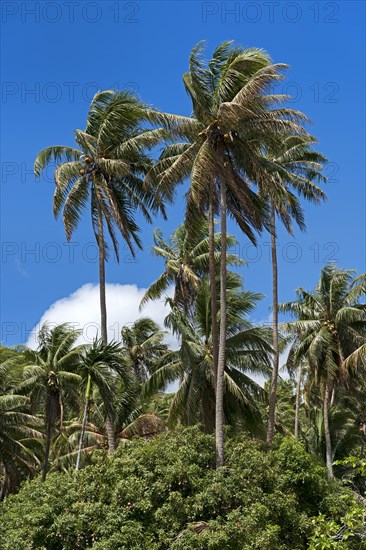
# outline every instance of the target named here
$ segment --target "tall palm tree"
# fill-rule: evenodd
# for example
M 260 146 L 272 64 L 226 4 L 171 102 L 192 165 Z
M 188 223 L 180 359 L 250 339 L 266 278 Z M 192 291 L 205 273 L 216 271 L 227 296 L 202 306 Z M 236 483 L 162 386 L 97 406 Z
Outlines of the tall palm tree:
M 144 150 L 157 144 L 161 139 L 161 130 L 145 129 L 143 125 L 151 119 L 151 111 L 129 92 L 108 90 L 96 94 L 92 101 L 87 118 L 85 131 L 75 130 L 75 140 L 78 148 L 59 146 L 49 147 L 40 152 L 35 161 L 34 170 L 38 177 L 51 161 L 59 163 L 54 173 L 56 186 L 53 205 L 54 213 L 57 218 L 62 211 L 67 240 L 70 239 L 80 220 L 83 212 L 89 205 L 93 230 L 99 249 L 99 267 L 101 322 L 101 335 L 103 342 L 107 344 L 107 320 L 105 286 L 105 262 L 108 250 L 105 238 L 105 228 L 109 234 L 117 260 L 119 260 L 118 242 L 116 230 L 120 232 L 132 254 L 135 255 L 135 247 L 141 248 L 141 242 L 138 235 L 139 230 L 134 215 L 136 211 L 140 211 L 147 221 L 151 221 L 150 212 L 156 203 L 156 198 L 147 187 L 143 185 L 143 178 L 151 163 Z
M 160 362 L 167 352 L 168 346 L 164 343 L 164 339 L 167 333 L 161 330 L 158 324 L 149 318 L 140 318 L 134 322 L 131 326 L 126 325 L 121 329 L 122 343 L 122 351 L 124 362 L 133 373 L 140 384 L 144 384 L 154 370 L 157 363 Z
M 141 302 L 141 308 L 147 301 L 161 298 L 167 291 L 170 285 L 174 285 L 174 302 L 182 308 L 187 315 L 194 302 L 195 296 L 202 277 L 209 272 L 209 240 L 207 236 L 208 226 L 207 221 L 200 219 L 201 223 L 197 224 L 197 229 L 193 235 L 188 231 L 186 226 L 182 225 L 177 228 L 166 243 L 159 229 L 154 230 L 154 245 L 152 250 L 155 255 L 165 260 L 165 270 L 146 292 Z M 220 259 L 220 252 L 221 236 L 219 232 L 214 235 L 214 267 L 218 267 Z M 238 266 L 244 263 L 237 255 L 227 253 L 227 264 Z M 236 237 L 228 235 L 227 240 L 228 248 L 234 247 L 237 243 Z
M 144 390 L 146 394 L 162 389 L 169 383 L 179 381 L 179 387 L 171 403 L 168 422 L 173 423 L 179 421 L 184 424 L 202 423 L 207 431 L 213 431 L 215 427 L 215 397 L 211 311 L 211 294 L 209 281 L 207 277 L 199 285 L 193 311 L 188 316 L 170 299 L 171 312 L 167 318 L 167 324 L 180 341 L 180 349 L 168 353 L 162 365 L 156 369 L 146 384 Z M 249 375 L 253 373 L 270 373 L 271 335 L 268 329 L 260 327 L 254 327 L 247 321 L 246 316 L 253 308 L 260 295 L 242 290 L 238 276 L 231 273 L 228 278 L 228 318 L 226 339 L 227 359 L 225 370 L 225 385 L 226 389 L 224 407 L 226 420 L 234 426 L 244 422 L 248 429 L 258 433 L 260 420 L 256 399 L 263 397 L 263 390 Z
M 121 354 L 121 347 L 119 343 L 111 343 L 105 344 L 100 340 L 95 340 L 91 346 L 85 349 L 82 359 L 78 368 L 78 373 L 82 379 L 82 384 L 85 388 L 84 397 L 85 399 L 83 417 L 81 426 L 76 465 L 76 470 L 80 469 L 80 462 L 84 438 L 88 417 L 88 412 L 90 405 L 90 398 L 94 388 L 96 389 L 105 409 L 107 417 L 113 418 L 114 412 L 114 407 L 118 393 L 118 386 L 119 378 L 123 380 L 125 384 L 129 384 L 129 376 L 123 364 Z
M 355 278 L 351 270 L 338 269 L 334 264 L 327 264 L 322 270 L 320 279 L 314 291 L 309 293 L 300 287 L 297 291 L 297 300 L 280 305 L 280 310 L 294 315 L 298 320 L 283 324 L 286 330 L 299 335 L 300 341 L 295 356 L 297 360 L 304 356 L 309 364 L 309 375 L 311 383 L 318 386 L 322 397 L 326 454 L 326 460 L 329 476 L 333 477 L 332 445 L 330 428 L 329 409 L 332 396 L 340 385 L 352 386 L 352 379 L 351 375 L 353 368 L 358 367 L 354 363 L 346 362 L 348 357 L 366 343 L 366 305 L 359 302 L 361 297 L 366 295 L 365 275 Z
M 262 196 L 267 198 L 270 212 L 270 228 L 271 240 L 273 320 L 273 347 L 274 351 L 272 376 L 270 389 L 269 414 L 267 436 L 267 442 L 272 443 L 275 427 L 276 393 L 279 367 L 278 298 L 278 270 L 276 236 L 276 216 L 280 219 L 288 232 L 293 235 L 293 220 L 301 230 L 305 229 L 303 212 L 298 197 L 317 203 L 327 198 L 322 191 L 313 181 L 325 181 L 326 178 L 321 175 L 322 166 L 326 160 L 324 156 L 313 150 L 312 146 L 316 141 L 314 136 L 292 135 L 271 144 L 266 151 L 267 157 L 271 164 L 264 179 L 258 177 L 257 182 Z
M 75 346 L 76 342 L 80 335 L 80 331 L 74 329 L 67 323 L 61 324 L 51 328 L 50 324 L 44 323 L 38 334 L 38 346 L 37 350 L 24 347 L 23 352 L 24 359 L 23 380 L 16 389 L 18 393 L 30 395 L 32 409 L 39 411 L 43 406 L 46 440 L 42 473 L 43 482 L 47 475 L 51 441 L 56 423 L 59 422 L 59 429 L 62 430 L 63 412 L 65 400 L 77 409 L 79 401 L 79 390 L 81 378 L 77 371 L 81 358 L 82 346 Z
M 200 42 L 193 50 L 190 57 L 190 71 L 184 75 L 184 83 L 192 102 L 194 116 L 183 122 L 174 132 L 176 136 L 186 140 L 174 144 L 165 150 L 160 161 L 152 171 L 153 177 L 159 178 L 161 191 L 168 197 L 176 185 L 190 175 L 190 188 L 188 202 L 188 222 L 199 212 L 209 210 L 211 252 L 213 243 L 212 234 L 213 208 L 219 208 L 221 223 L 221 237 L 220 290 L 221 316 L 219 336 L 214 325 L 214 355 L 217 359 L 216 436 L 217 467 L 223 465 L 224 421 L 223 404 L 226 328 L 226 213 L 231 214 L 246 235 L 255 242 L 254 231 L 262 228 L 264 211 L 261 202 L 247 182 L 266 173 L 262 152 L 264 146 L 283 137 L 284 133 L 305 133 L 298 123 L 306 119 L 303 114 L 284 108 L 273 109 L 284 97 L 265 93 L 276 81 L 282 78 L 281 72 L 286 65 L 271 65 L 269 57 L 263 50 L 234 48 L 230 42 L 225 42 L 216 49 L 211 60 L 206 63 L 202 58 L 203 46 Z M 211 258 L 211 290 L 215 292 L 215 285 L 212 280 L 215 273 Z M 215 298 L 213 294 L 213 305 L 215 310 Z

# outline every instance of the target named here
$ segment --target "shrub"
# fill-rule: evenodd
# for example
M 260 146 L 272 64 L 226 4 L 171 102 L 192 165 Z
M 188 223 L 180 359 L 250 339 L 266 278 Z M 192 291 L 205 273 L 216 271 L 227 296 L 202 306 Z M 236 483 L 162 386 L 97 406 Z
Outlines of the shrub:
M 184 550 L 199 549 L 234 550 L 238 549 L 283 550 L 327 547 L 316 544 L 334 540 L 334 531 L 342 528 L 344 517 L 352 518 L 352 528 L 355 532 L 361 521 L 357 515 L 357 506 L 347 492 L 336 483 L 328 481 L 325 470 L 293 438 L 283 439 L 271 453 L 265 446 L 246 439 L 229 439 L 227 446 L 227 464 L 217 472 L 214 468 L 214 438 L 193 427 L 165 433 L 152 440 L 135 439 L 129 444 L 120 447 L 112 457 L 101 451 L 93 455 L 93 464 L 74 474 L 52 473 L 43 484 L 38 478 L 26 483 L 18 494 L 9 496 L 0 507 L 0 550 L 72 550 L 92 548 L 96 550 L 135 549 L 159 550 L 163 549 Z M 360 539 L 354 534 L 347 539 L 348 548 L 360 548 Z

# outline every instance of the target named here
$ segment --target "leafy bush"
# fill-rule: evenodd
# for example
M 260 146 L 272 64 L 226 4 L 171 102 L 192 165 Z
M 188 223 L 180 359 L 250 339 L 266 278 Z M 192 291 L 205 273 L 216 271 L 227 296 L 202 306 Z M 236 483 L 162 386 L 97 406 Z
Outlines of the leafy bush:
M 344 546 L 325 546 L 343 526 L 343 516 L 352 517 L 352 529 L 357 531 L 360 522 L 361 512 L 349 493 L 335 482 L 328 482 L 325 471 L 294 438 L 277 441 L 274 451 L 269 452 L 265 445 L 245 439 L 229 439 L 227 445 L 227 464 L 217 472 L 214 468 L 214 438 L 195 427 L 165 433 L 152 440 L 137 439 L 119 448 L 112 457 L 100 451 L 94 454 L 92 465 L 74 474 L 51 473 L 44 484 L 38 479 L 26 483 L 18 494 L 9 496 L 0 507 L 0 550 L 73 550 L 91 548 L 95 550 L 136 549 L 170 549 L 174 550 L 211 549 L 222 550 L 237 549 L 280 550 L 314 548 L 360 548 L 360 537 L 351 535 Z

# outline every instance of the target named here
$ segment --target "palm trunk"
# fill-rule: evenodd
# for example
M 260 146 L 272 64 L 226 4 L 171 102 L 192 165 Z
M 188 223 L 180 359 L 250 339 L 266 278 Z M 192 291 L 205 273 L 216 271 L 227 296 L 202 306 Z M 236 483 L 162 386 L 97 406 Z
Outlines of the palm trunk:
M 227 274 L 226 273 L 226 258 L 227 238 L 226 215 L 226 191 L 225 182 L 221 180 L 220 185 L 221 244 L 220 265 L 220 324 L 219 339 L 218 362 L 217 375 L 216 398 L 216 467 L 218 468 L 224 465 L 224 395 L 226 336 L 227 308 L 226 283 Z
M 324 420 L 324 428 L 326 448 L 326 465 L 328 470 L 328 474 L 330 478 L 335 477 L 333 476 L 332 455 L 332 447 L 330 434 L 329 421 L 329 410 L 330 388 L 329 382 L 328 380 L 325 387 L 323 408 Z
M 108 443 L 108 448 L 110 453 L 114 452 L 116 448 L 116 442 L 114 424 L 112 417 L 108 414 L 107 413 L 105 424 Z
M 273 204 L 271 206 L 271 242 L 272 264 L 272 282 L 273 304 L 273 366 L 270 390 L 269 405 L 269 416 L 267 436 L 267 441 L 272 444 L 275 428 L 275 419 L 277 395 L 277 388 L 279 364 L 279 349 L 278 326 L 278 273 L 277 256 L 276 239 L 275 216 L 275 210 Z
M 84 438 L 87 419 L 90 399 L 91 379 L 90 375 L 88 375 L 87 384 L 85 394 L 85 402 L 84 411 L 81 429 L 79 443 L 77 458 L 76 465 L 76 471 L 80 469 L 81 454 L 83 447 L 83 442 Z
M 298 368 L 297 378 L 296 393 L 295 414 L 295 419 L 294 432 L 295 438 L 298 438 L 299 432 L 299 413 L 300 409 L 301 391 L 302 366 L 301 362 Z
M 99 260 L 99 275 L 100 297 L 101 323 L 101 335 L 103 343 L 106 344 L 108 340 L 107 333 L 107 319 L 106 302 L 105 279 L 105 252 L 104 239 L 103 222 L 101 206 L 98 201 L 98 238 Z
M 46 430 L 46 445 L 44 457 L 44 461 L 42 471 L 42 479 L 43 483 L 46 479 L 46 477 L 48 470 L 48 466 L 50 449 L 51 443 L 52 427 L 49 421 L 47 419 Z
M 212 189 L 210 189 L 209 220 L 209 273 L 210 279 L 211 301 L 211 326 L 212 346 L 214 377 L 214 388 L 216 393 L 217 379 L 218 351 L 219 346 L 218 335 L 217 308 L 216 278 L 215 257 L 215 238 L 214 215 L 214 207 L 213 202 Z
M 0 501 L 1 503 L 7 494 L 8 494 L 9 490 L 8 491 L 9 483 L 9 476 L 7 471 L 5 467 L 3 467 L 3 482 L 1 487 L 0 496 Z
M 103 343 L 107 344 L 108 341 L 107 330 L 106 294 L 105 289 L 105 252 L 104 243 L 103 222 L 101 206 L 98 201 L 98 232 L 99 260 L 100 295 L 101 321 L 101 334 Z M 114 423 L 110 415 L 107 414 L 105 423 L 108 443 L 109 452 L 113 452 L 116 447 Z

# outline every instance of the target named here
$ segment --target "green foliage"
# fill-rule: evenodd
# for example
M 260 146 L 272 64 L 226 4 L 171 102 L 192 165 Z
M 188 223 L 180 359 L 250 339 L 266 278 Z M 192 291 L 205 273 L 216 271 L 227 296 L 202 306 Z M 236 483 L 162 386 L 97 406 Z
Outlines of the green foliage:
M 262 229 L 270 229 L 275 240 L 276 216 L 291 234 L 293 220 L 301 229 L 305 228 L 300 198 L 320 202 L 326 196 L 314 182 L 326 179 L 320 174 L 326 158 L 312 149 L 316 141 L 303 127 L 309 120 L 300 112 L 281 106 L 289 97 L 271 92 L 287 65 L 272 63 L 266 51 L 246 49 L 224 42 L 205 60 L 203 42 L 194 46 L 183 82 L 192 103 L 192 117 L 156 112 L 128 91 L 98 91 L 90 106 L 84 131 L 75 130 L 76 148 L 60 146 L 46 148 L 37 157 L 34 168 L 37 176 L 53 161 L 57 163 L 55 174 L 54 215 L 62 215 L 67 238 L 71 238 L 87 208 L 91 214 L 92 227 L 99 248 L 102 340 L 91 346 L 76 346 L 79 335 L 69 324 L 41 327 L 37 351 L 23 347 L 12 350 L 0 347 L 0 501 L 6 497 L 0 508 L 0 549 L 176 549 L 357 549 L 365 546 L 365 442 L 366 274 L 355 278 L 353 272 L 326 265 L 314 293 L 297 290 L 297 300 L 280 306 L 297 319 L 283 326 L 294 339 L 288 362 L 289 371 L 301 364 L 306 376 L 301 397 L 301 375 L 296 396 L 296 423 L 307 450 L 296 440 L 282 436 L 293 431 L 295 396 L 291 380 L 271 385 L 270 422 L 280 436 L 271 447 L 242 437 L 244 431 L 263 437 L 268 388 L 262 388 L 251 378 L 256 372 L 269 377 L 273 357 L 272 383 L 277 381 L 277 331 L 252 325 L 247 319 L 260 295 L 243 290 L 240 278 L 225 267 L 242 265 L 238 256 L 221 252 L 237 243 L 235 238 L 226 234 L 226 212 L 254 244 Z M 164 272 L 148 289 L 141 303 L 161 298 L 172 284 L 175 298 L 166 300 L 171 310 L 164 323 L 180 340 L 179 350 L 169 350 L 164 341 L 165 334 L 152 319 L 143 318 L 122 329 L 122 344 L 107 342 L 104 263 L 109 254 L 108 237 L 118 261 L 120 235 L 133 255 L 142 246 L 136 214 L 150 223 L 158 211 L 165 215 L 165 202 L 173 199 L 176 186 L 190 178 L 185 221 L 166 242 L 158 229 L 154 234 L 154 253 L 165 260 Z M 214 438 L 202 432 L 217 430 L 216 457 L 222 456 L 224 422 L 236 437 L 228 440 L 225 466 L 215 470 Z M 43 454 L 43 480 L 50 466 L 51 474 L 46 482 L 27 481 L 17 496 L 7 496 L 39 471 Z M 334 463 L 344 486 L 328 479 L 318 459 L 324 453 L 331 477 Z M 162 142 L 166 145 L 155 164 L 147 153 Z M 179 379 L 179 388 L 173 396 L 156 393 Z M 200 421 L 202 431 L 195 427 L 166 432 L 166 426 L 193 425 Z M 215 233 L 215 215 L 221 213 L 221 233 Z M 77 454 L 83 470 L 70 473 Z M 117 440 L 120 449 L 112 456 L 105 453 L 106 440 L 112 453 Z M 277 328 L 277 298 L 274 290 L 274 324 Z M 358 494 L 355 501 L 345 483 Z M 220 354 L 215 332 L 220 331 Z
M 365 508 L 354 504 L 342 519 L 342 522 L 337 522 L 332 519 L 328 519 L 322 514 L 312 520 L 312 524 L 314 528 L 314 532 L 310 540 L 309 550 L 347 550 L 353 548 L 365 548 L 366 533 L 365 518 Z
M 350 466 L 356 473 L 361 475 L 366 478 L 366 458 L 362 458 L 351 456 L 350 456 L 345 459 L 341 460 L 335 462 L 335 465 L 346 466 Z
M 271 453 L 264 444 L 241 438 L 229 439 L 226 448 L 227 462 L 223 468 L 215 470 L 214 438 L 193 427 L 163 434 L 151 440 L 137 439 L 118 449 L 112 457 L 101 451 L 94 453 L 92 465 L 74 474 L 51 473 L 44 484 L 38 479 L 26 483 L 18 494 L 7 497 L 0 508 L 0 538 L 2 550 L 14 549 L 73 550 L 92 548 L 96 550 L 135 549 L 218 549 L 298 550 L 308 548 L 360 548 L 361 518 L 360 507 L 338 483 L 328 481 L 323 468 L 292 437 L 276 442 Z M 345 525 L 336 546 L 332 545 L 332 535 Z
M 153 254 L 164 259 L 165 263 L 165 270 L 146 292 L 141 302 L 141 308 L 150 300 L 157 300 L 166 294 L 170 285 L 174 285 L 174 303 L 182 307 L 187 313 L 193 305 L 194 299 L 200 285 L 200 279 L 209 272 L 209 253 L 208 222 L 204 219 L 197 224 L 196 232 L 188 231 L 186 225 L 179 226 L 170 237 L 168 241 L 164 241 L 162 233 L 159 229 L 155 229 L 153 234 L 154 242 L 152 249 Z M 216 268 L 220 263 L 221 233 L 214 233 L 214 261 Z M 227 253 L 227 265 L 238 266 L 244 263 L 236 254 Z M 235 237 L 227 235 L 227 249 L 233 248 L 238 243 Z
M 145 385 L 144 392 L 148 395 L 158 389 L 164 389 L 168 383 L 178 382 L 179 386 L 171 404 L 168 422 L 171 426 L 179 422 L 186 426 L 201 423 L 207 432 L 214 431 L 215 405 L 215 395 L 213 365 L 211 306 L 211 291 L 208 277 L 203 277 L 200 282 L 191 313 L 184 312 L 172 300 L 166 299 L 172 309 L 164 322 L 178 338 L 180 342 L 179 350 L 168 352 L 162 365 L 157 368 Z M 250 377 L 254 373 L 268 375 L 270 371 L 271 331 L 264 327 L 252 325 L 246 317 L 254 308 L 261 295 L 243 290 L 241 277 L 231 272 L 227 279 L 227 326 L 224 410 L 227 424 L 234 426 L 239 430 L 243 428 L 253 434 L 260 435 L 263 427 L 258 404 L 263 398 L 263 389 Z M 218 310 L 220 313 L 220 301 L 218 300 Z

